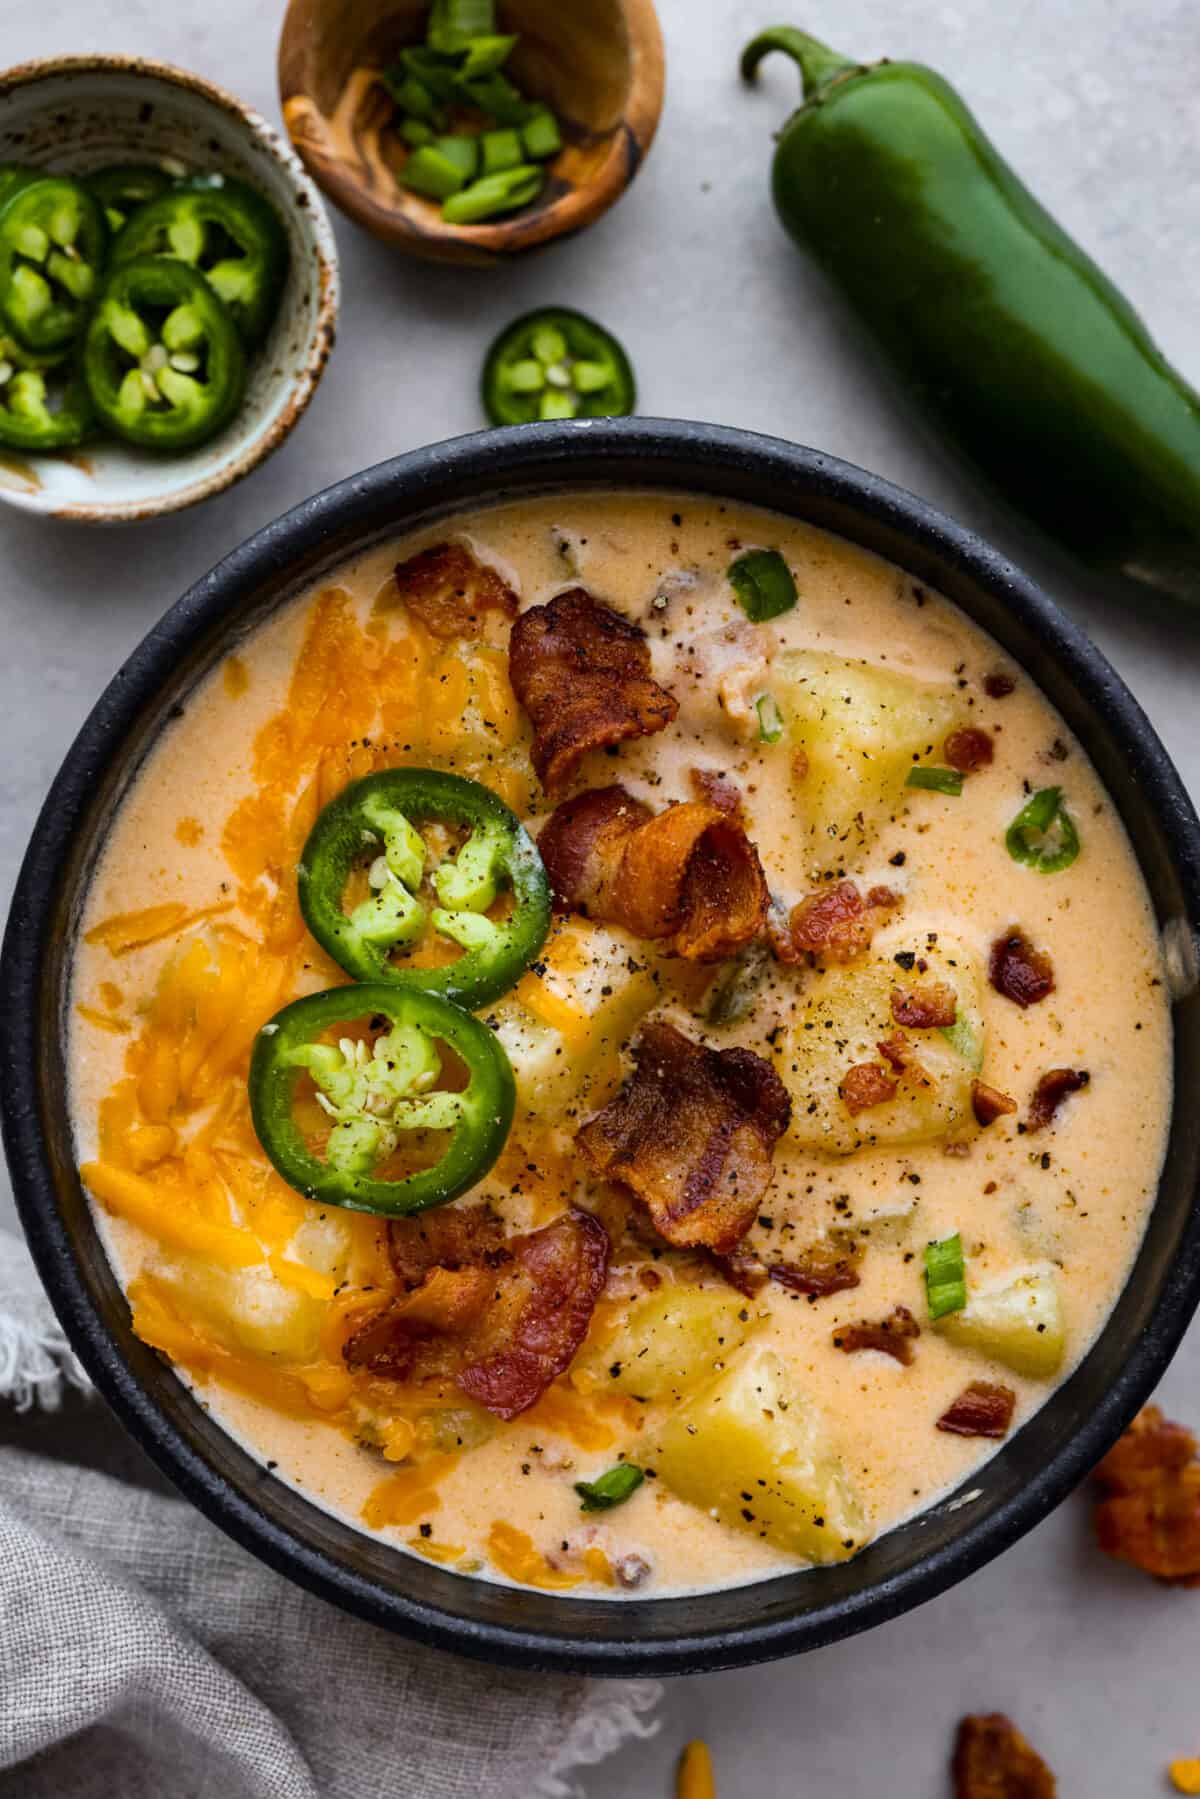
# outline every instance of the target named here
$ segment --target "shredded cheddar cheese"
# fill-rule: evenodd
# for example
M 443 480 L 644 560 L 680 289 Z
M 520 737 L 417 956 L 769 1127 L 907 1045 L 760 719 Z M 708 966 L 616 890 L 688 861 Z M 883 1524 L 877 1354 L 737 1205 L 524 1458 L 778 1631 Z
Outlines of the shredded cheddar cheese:
M 1188 1758 L 1171 1762 L 1169 1771 L 1172 1782 L 1178 1792 L 1189 1795 L 1200 1795 L 1200 1758 Z
M 566 1590 L 579 1585 L 583 1577 L 554 1567 L 536 1547 L 529 1536 L 503 1521 L 493 1522 L 488 1540 L 488 1548 L 492 1561 L 498 1570 L 519 1584 L 547 1590 Z
M 677 1799 L 717 1799 L 715 1782 L 710 1753 L 703 1740 L 693 1740 L 685 1748 L 680 1759 L 677 1775 L 676 1790 Z
M 372 1491 L 363 1507 L 362 1516 L 372 1528 L 412 1524 L 437 1508 L 441 1503 L 436 1484 L 458 1463 L 457 1454 L 431 1455 L 410 1468 L 404 1469 L 377 1485 Z

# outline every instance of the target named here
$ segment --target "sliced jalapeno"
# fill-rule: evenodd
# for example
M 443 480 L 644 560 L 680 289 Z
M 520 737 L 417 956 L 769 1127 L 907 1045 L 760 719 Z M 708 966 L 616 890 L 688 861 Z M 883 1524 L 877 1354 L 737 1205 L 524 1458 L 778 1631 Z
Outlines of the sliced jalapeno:
M 95 414 L 81 370 L 76 363 L 67 363 L 61 358 L 32 357 L 12 336 L 0 335 L 0 444 L 33 452 L 74 448 L 84 441 L 94 424 Z
M 493 1032 L 469 1013 L 436 994 L 390 984 L 349 985 L 294 1001 L 260 1030 L 254 1046 L 249 1077 L 249 1098 L 254 1127 L 264 1150 L 283 1179 L 311 1200 L 394 1217 L 448 1203 L 476 1183 L 494 1163 L 508 1135 L 515 1104 L 515 1082 L 505 1051 Z M 304 1075 L 311 1077 L 316 1105 L 330 1124 L 321 1154 L 297 1120 L 297 1090 Z M 412 1171 L 388 1175 L 385 1167 L 409 1143 L 423 1164 Z M 448 1147 L 430 1166 L 426 1143 L 408 1133 L 450 1132 Z M 377 1033 L 371 1041 L 346 1035 L 346 1028 L 368 1018 Z M 440 1047 L 452 1052 L 448 1068 Z
M 34 179 L 12 191 L 0 211 L 0 312 L 12 333 L 34 353 L 50 353 L 68 346 L 80 331 L 96 289 L 107 253 L 108 231 L 96 200 L 80 183 L 60 177 Z
M 630 363 L 618 340 L 592 319 L 570 308 L 550 308 L 533 311 L 512 322 L 490 346 L 482 376 L 482 399 L 486 414 L 494 425 L 510 425 L 548 419 L 629 415 L 636 407 L 636 384 Z
M 0 208 L 21 187 L 27 185 L 37 177 L 34 172 L 17 163 L 0 162 Z
M 253 189 L 236 179 L 213 177 L 202 183 L 196 180 L 159 197 L 131 217 L 113 247 L 115 265 L 152 255 L 180 261 L 202 274 L 229 309 L 245 343 L 254 345 L 266 335 L 275 314 L 287 267 L 288 249 L 285 231 L 272 206 Z
M 148 256 L 114 268 L 100 292 L 84 345 L 84 370 L 94 406 L 104 424 L 119 437 L 145 447 L 170 451 L 196 446 L 216 434 L 239 406 L 245 387 L 245 358 L 232 317 L 204 279 L 183 263 Z
M 440 994 L 474 1009 L 507 992 L 542 947 L 551 921 L 549 882 L 536 846 L 515 815 L 486 786 L 445 772 L 419 768 L 385 770 L 350 785 L 320 814 L 305 845 L 298 869 L 300 906 L 311 933 L 340 966 L 358 980 L 384 982 Z M 462 948 L 461 957 L 440 966 L 406 967 L 392 957 L 412 952 L 429 928 Z M 445 826 L 466 834 L 458 849 L 434 862 L 419 826 Z M 352 876 L 365 863 L 370 894 L 347 911 L 343 899 Z M 508 916 L 488 916 L 504 892 L 511 896 Z M 428 906 L 426 890 L 437 903 Z
M 102 207 L 109 229 L 114 235 L 120 231 L 133 213 L 170 190 L 173 184 L 170 176 L 160 168 L 150 165 L 111 165 L 85 177 L 84 184 Z
M 1016 816 L 1006 833 L 1005 842 L 1009 855 L 1016 861 L 1044 874 L 1059 872 L 1073 864 L 1080 852 L 1081 844 L 1074 821 L 1064 803 L 1061 788 L 1056 786 L 1038 790 Z

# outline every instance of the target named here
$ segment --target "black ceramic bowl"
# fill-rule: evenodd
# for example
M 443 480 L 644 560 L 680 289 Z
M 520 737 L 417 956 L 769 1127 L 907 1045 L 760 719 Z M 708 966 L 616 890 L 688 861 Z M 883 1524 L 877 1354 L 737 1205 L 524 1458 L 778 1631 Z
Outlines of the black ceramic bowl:
M 1200 1107 L 1176 1105 L 1159 1196 L 1133 1273 L 1098 1341 L 1077 1371 L 962 1492 L 882 1538 L 852 1562 L 699 1596 L 614 1604 L 519 1590 L 457 1576 L 354 1531 L 282 1485 L 223 1433 L 159 1356 L 137 1339 L 78 1182 L 65 1103 L 64 1033 L 73 940 L 90 873 L 115 809 L 169 716 L 235 638 L 298 589 L 373 541 L 456 510 L 553 491 L 654 486 L 756 503 L 834 531 L 877 552 L 948 595 L 1028 669 L 1087 749 L 1125 821 L 1165 935 L 1176 995 L 1175 1084 L 1181 1096 L 1200 1089 L 1200 1000 L 1196 988 L 1195 928 L 1200 921 L 1200 824 L 1152 727 L 1107 662 L 1036 587 L 1000 555 L 914 497 L 837 460 L 782 442 L 697 424 L 625 420 L 529 427 L 468 437 L 386 462 L 315 497 L 255 535 L 191 589 L 148 636 L 104 693 L 66 759 L 37 826 L 19 880 L 0 967 L 0 1075 L 6 1144 L 22 1218 L 43 1279 L 82 1362 L 135 1438 L 202 1511 L 275 1568 L 369 1620 L 440 1646 L 514 1665 L 612 1674 L 695 1672 L 803 1651 L 863 1629 L 927 1600 L 1004 1549 L 1060 1501 L 1110 1445 L 1161 1376 L 1200 1299 Z

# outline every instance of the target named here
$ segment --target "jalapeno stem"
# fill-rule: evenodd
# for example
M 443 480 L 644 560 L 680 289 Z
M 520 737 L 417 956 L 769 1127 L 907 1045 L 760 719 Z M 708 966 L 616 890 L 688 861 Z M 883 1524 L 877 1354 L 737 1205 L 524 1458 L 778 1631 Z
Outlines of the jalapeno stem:
M 741 72 L 744 80 L 753 83 L 761 60 L 772 51 L 779 50 L 790 56 L 800 67 L 804 99 L 808 100 L 838 77 L 862 66 L 831 49 L 810 35 L 794 27 L 775 26 L 757 35 L 744 49 L 741 59 Z

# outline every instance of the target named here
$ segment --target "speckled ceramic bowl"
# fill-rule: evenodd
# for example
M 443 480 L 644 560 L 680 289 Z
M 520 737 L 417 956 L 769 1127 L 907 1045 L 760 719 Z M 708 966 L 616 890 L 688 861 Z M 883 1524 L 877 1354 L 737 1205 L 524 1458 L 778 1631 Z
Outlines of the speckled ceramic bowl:
M 164 457 L 102 438 L 71 455 L 32 457 L 0 448 L 0 500 L 29 511 L 88 523 L 132 522 L 193 505 L 244 477 L 284 440 L 307 406 L 333 345 L 338 302 L 338 270 L 333 236 L 322 201 L 296 156 L 257 113 L 213 84 L 167 64 L 140 58 L 94 55 L 29 62 L 0 74 L 0 159 L 76 175 L 116 162 L 175 160 L 194 168 L 239 175 L 269 197 L 286 225 L 292 257 L 281 305 L 267 342 L 251 359 L 246 399 L 236 416 L 216 438 L 179 456 Z

